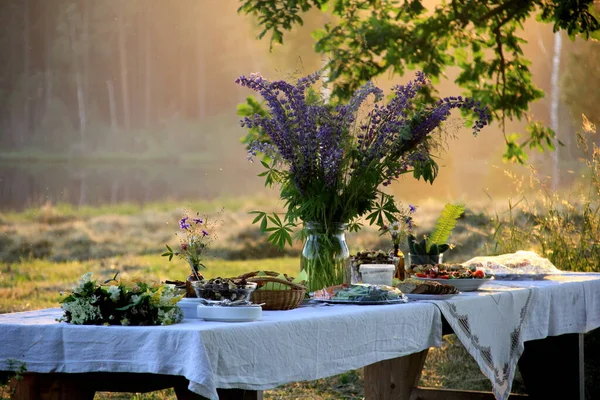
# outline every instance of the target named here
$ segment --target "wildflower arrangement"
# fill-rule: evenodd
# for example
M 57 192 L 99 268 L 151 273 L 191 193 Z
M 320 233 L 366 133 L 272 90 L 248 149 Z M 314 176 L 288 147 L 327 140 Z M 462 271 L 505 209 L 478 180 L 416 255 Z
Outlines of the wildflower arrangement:
M 260 93 L 268 107 L 268 112 L 258 112 L 243 118 L 241 125 L 262 134 L 247 147 L 250 159 L 260 153 L 266 157 L 262 161 L 266 186 L 281 185 L 280 197 L 285 203 L 286 210 L 284 218 L 258 211 L 254 223 L 260 222 L 262 231 L 271 232 L 269 241 L 282 247 L 291 242 L 290 233 L 299 221 L 315 221 L 327 227 L 337 223 L 348 223 L 350 231 L 360 229 L 359 217 L 366 215 L 369 222 L 383 224 L 383 218 L 399 213 L 392 195 L 384 193 L 379 187 L 388 185 L 403 174 L 412 173 L 415 178 L 433 182 L 437 175 L 438 167 L 432 154 L 442 137 L 441 128 L 453 109 L 459 109 L 476 117 L 472 126 L 475 135 L 490 121 L 490 114 L 487 108 L 469 98 L 447 97 L 428 104 L 424 96 L 430 83 L 423 72 L 418 72 L 415 80 L 393 88 L 393 97 L 384 105 L 382 91 L 370 82 L 361 87 L 346 104 L 333 105 L 323 101 L 309 89 L 321 79 L 318 72 L 300 79 L 294 84 L 283 81 L 269 81 L 258 74 L 238 77 L 236 83 Z M 371 106 L 367 107 L 368 98 Z
M 399 208 L 400 211 L 398 215 L 387 224 L 382 225 L 380 229 L 380 235 L 388 234 L 394 247 L 394 255 L 398 254 L 400 243 L 406 238 L 409 233 L 411 233 L 414 226 L 413 215 L 416 211 L 417 207 L 409 204 L 408 208 Z
M 92 272 L 85 273 L 73 288 L 71 293 L 60 301 L 64 314 L 58 321 L 84 325 L 168 325 L 180 322 L 183 318 L 183 313 L 177 304 L 184 295 L 177 294 L 174 287 L 156 282 L 147 284 L 140 279 L 127 280 L 123 279 L 118 280 L 117 275 L 112 279 L 99 284 L 92 277 Z
M 197 213 L 193 214 L 189 210 L 185 210 L 183 215 L 179 222 L 179 232 L 175 234 L 179 238 L 180 244 L 178 249 L 174 250 L 168 245 L 166 245 L 167 251 L 161 255 L 169 258 L 170 262 L 175 255 L 187 261 L 191 268 L 193 274 L 197 280 L 201 280 L 202 276 L 199 271 L 206 268 L 203 262 L 208 247 L 212 241 L 216 239 L 216 221 L 211 220 L 206 216 L 201 216 Z

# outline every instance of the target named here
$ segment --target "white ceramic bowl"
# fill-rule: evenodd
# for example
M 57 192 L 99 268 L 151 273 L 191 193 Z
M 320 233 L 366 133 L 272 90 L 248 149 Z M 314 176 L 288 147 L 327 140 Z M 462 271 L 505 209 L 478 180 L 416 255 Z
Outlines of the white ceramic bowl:
M 442 284 L 447 284 L 455 286 L 458 290 L 462 292 L 477 291 L 481 286 L 487 282 L 489 282 L 493 278 L 481 279 L 450 279 L 428 278 L 422 278 L 418 277 L 416 278 L 425 281 L 434 281 L 438 282 Z
M 184 316 L 184 319 L 198 319 L 197 312 L 197 307 L 200 303 L 200 298 L 182 298 L 177 304 L 183 312 Z
M 257 305 L 247 306 L 206 306 L 201 304 L 197 306 L 197 317 L 204 320 L 209 321 L 238 322 L 244 322 L 253 321 L 262 317 L 262 307 Z
M 362 283 L 377 285 L 385 285 L 392 286 L 393 277 L 395 270 L 395 265 L 391 264 L 362 264 L 359 268 L 360 273 L 362 277 Z

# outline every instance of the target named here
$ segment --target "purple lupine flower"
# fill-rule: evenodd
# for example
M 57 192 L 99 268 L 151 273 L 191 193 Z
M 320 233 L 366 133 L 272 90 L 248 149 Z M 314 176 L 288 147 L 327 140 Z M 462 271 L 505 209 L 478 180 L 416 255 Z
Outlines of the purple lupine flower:
M 204 236 L 208 236 L 209 234 L 206 230 L 202 230 L 203 237 Z
M 308 88 L 319 80 L 320 76 L 318 72 L 298 80 L 295 85 L 282 81 L 271 82 L 256 73 L 238 78 L 236 82 L 255 91 L 262 96 L 269 109 L 269 114 L 248 116 L 241 121 L 242 125 L 249 128 L 259 128 L 269 137 L 269 143 L 253 142 L 248 147 L 248 160 L 261 153 L 275 159 L 288 170 L 282 174 L 282 198 L 286 199 L 290 211 L 301 209 L 305 199 L 326 194 L 324 198 L 347 197 L 357 202 L 360 197 L 355 190 L 360 190 L 363 197 L 376 193 L 378 184 L 386 186 L 401 175 L 412 171 L 425 163 L 433 162 L 432 141 L 437 130 L 456 108 L 469 111 L 477 117 L 472 131 L 475 135 L 491 120 L 489 110 L 473 100 L 459 96 L 444 98 L 431 105 L 417 104 L 417 95 L 430 83 L 425 74 L 419 71 L 414 80 L 393 88 L 394 96 L 387 104 L 379 104 L 383 92 L 369 81 L 356 91 L 347 104 L 333 106 L 312 101 L 306 94 Z M 369 112 L 362 113 L 362 106 L 370 95 L 375 99 Z M 350 219 L 363 214 L 369 206 L 359 206 L 359 215 L 352 215 Z M 335 207 L 349 209 L 343 198 Z M 344 216 L 344 211 L 331 210 L 332 214 Z
M 189 229 L 191 225 L 187 223 L 187 222 L 189 218 L 190 217 L 186 217 L 188 216 L 181 218 L 180 222 L 179 220 L 180 229 L 185 230 Z
M 203 222 L 203 220 L 198 218 L 194 218 L 193 221 L 196 224 L 202 224 Z
M 415 213 L 417 209 L 417 207 L 413 205 L 409 204 L 409 213 Z

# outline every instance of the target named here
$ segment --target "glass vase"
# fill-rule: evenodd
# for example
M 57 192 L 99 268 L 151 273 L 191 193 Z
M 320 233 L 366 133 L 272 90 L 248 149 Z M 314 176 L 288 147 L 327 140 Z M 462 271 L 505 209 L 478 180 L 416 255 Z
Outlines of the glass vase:
M 349 283 L 350 263 L 350 254 L 345 237 L 346 223 L 335 223 L 328 225 L 316 222 L 305 222 L 305 227 L 307 236 L 301 254 L 301 269 L 306 271 L 308 278 L 308 289 L 310 292 L 330 286 L 337 285 L 344 283 Z

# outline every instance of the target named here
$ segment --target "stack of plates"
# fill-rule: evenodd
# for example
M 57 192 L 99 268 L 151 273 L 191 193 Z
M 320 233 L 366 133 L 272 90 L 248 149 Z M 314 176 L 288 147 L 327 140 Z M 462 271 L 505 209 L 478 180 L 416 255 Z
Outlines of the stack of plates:
M 262 317 L 262 309 L 260 305 L 240 306 L 213 306 L 197 305 L 197 317 L 206 321 L 238 322 L 245 322 L 257 320 Z

